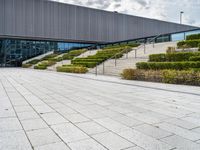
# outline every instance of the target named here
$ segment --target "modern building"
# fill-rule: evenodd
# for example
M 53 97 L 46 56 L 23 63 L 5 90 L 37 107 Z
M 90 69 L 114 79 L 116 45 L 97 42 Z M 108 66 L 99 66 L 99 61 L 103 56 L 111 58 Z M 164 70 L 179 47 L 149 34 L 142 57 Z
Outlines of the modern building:
M 184 25 L 168 22 L 123 14 L 94 9 L 45 0 L 0 0 L 0 66 L 19 65 L 24 60 L 53 50 L 58 51 L 71 50 L 69 49 L 105 44 L 124 42 L 144 42 L 148 39 L 155 37 L 157 37 L 156 42 L 176 40 L 183 39 L 188 34 L 200 32 L 199 27 Z

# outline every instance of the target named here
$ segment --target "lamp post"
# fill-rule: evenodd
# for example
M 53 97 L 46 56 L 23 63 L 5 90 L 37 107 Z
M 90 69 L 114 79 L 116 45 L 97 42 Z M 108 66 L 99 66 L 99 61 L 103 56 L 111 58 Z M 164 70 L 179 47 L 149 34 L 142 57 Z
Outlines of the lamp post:
M 182 24 L 182 16 L 184 12 L 182 10 L 180 13 L 180 24 Z

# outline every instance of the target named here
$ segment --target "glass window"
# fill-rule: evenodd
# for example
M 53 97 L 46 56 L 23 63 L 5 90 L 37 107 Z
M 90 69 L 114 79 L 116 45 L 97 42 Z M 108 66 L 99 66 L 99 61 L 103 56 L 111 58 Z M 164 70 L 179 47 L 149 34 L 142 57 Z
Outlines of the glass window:
M 185 34 L 183 33 L 179 33 L 175 34 L 172 34 L 171 37 L 171 41 L 180 41 L 185 39 Z

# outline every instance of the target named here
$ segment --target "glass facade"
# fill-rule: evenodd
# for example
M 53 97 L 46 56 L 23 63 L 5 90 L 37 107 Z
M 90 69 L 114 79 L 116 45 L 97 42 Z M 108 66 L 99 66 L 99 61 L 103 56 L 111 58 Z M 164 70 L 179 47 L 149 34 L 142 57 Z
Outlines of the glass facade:
M 41 41 L 25 40 L 5 39 L 0 39 L 0 66 L 21 66 L 22 62 L 23 61 L 36 56 L 46 53 L 50 51 L 55 51 L 59 52 L 66 51 L 74 49 L 83 48 L 87 47 L 92 46 L 92 44 L 72 43 L 57 42 L 47 41 Z
M 171 36 L 171 41 L 176 41 L 185 40 L 188 35 L 197 34 L 199 34 L 200 32 L 200 30 L 194 30 L 196 31 L 191 31 L 179 33 L 173 34 Z

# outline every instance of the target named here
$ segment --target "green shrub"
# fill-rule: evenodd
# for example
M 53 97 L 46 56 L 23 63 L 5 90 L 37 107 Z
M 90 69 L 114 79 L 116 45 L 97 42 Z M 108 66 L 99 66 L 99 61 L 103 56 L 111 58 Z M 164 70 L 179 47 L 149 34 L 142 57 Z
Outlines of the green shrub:
M 190 35 L 186 37 L 186 40 L 193 40 L 200 39 L 200 34 L 192 34 L 194 35 Z
M 36 65 L 35 64 L 34 69 L 43 70 L 47 69 L 47 66 L 45 65 L 40 65 L 42 64 L 38 65 L 40 64 Z
M 123 79 L 130 80 L 134 80 L 135 78 L 135 70 L 133 69 L 124 69 L 122 74 L 121 75 Z
M 193 56 L 189 58 L 189 61 L 200 61 L 200 56 Z
M 64 54 L 62 57 L 63 60 L 71 60 L 75 58 L 73 57 L 76 57 L 87 51 L 88 50 L 82 49 L 80 50 L 73 50 L 69 52 Z
M 196 62 L 189 61 L 185 62 L 140 62 L 136 64 L 137 68 L 137 69 L 141 69 L 150 70 L 150 69 L 155 70 L 172 69 L 179 70 L 185 70 L 191 68 L 200 68 L 200 62 Z
M 22 67 L 25 68 L 29 68 L 33 65 L 32 64 L 26 63 L 27 64 L 22 64 Z
M 53 58 L 57 57 L 59 55 L 57 54 L 50 54 L 42 58 L 42 60 L 51 60 Z
M 152 62 L 167 62 L 182 61 L 189 61 L 190 57 L 195 56 L 200 56 L 200 52 L 177 52 L 175 53 L 159 54 L 155 54 L 149 55 L 149 61 Z
M 89 68 L 93 68 L 100 63 L 96 62 L 73 62 L 74 65 L 78 65 L 83 66 Z
M 39 59 L 35 59 L 33 60 L 28 62 L 28 63 L 33 65 L 38 63 L 40 60 Z
M 191 85 L 195 85 L 200 86 L 200 73 L 199 71 L 189 70 L 181 70 L 183 71 L 175 70 L 149 70 L 131 69 L 125 69 L 122 74 L 122 78 L 124 79 L 131 80 L 149 81 L 152 82 L 160 82 L 174 84 L 180 84 Z
M 198 51 L 200 51 L 200 42 L 198 45 Z
M 194 48 L 198 47 L 198 46 L 200 42 L 200 40 L 188 40 L 186 41 L 181 41 L 177 43 L 178 48 Z
M 168 47 L 166 51 L 166 53 L 175 53 L 176 52 L 176 48 L 174 47 Z
M 149 55 L 149 61 L 152 62 L 165 62 L 167 60 L 166 55 L 167 54 L 162 53 L 164 54 L 155 54 Z
M 43 61 L 39 63 L 39 65 L 48 66 L 46 67 L 54 65 L 57 63 L 54 61 L 49 61 L 45 60 L 47 61 Z
M 76 73 L 84 73 L 88 72 L 88 69 L 86 67 L 80 66 L 75 66 L 71 65 L 67 66 L 68 65 L 65 66 L 57 67 L 57 71 L 60 72 Z

